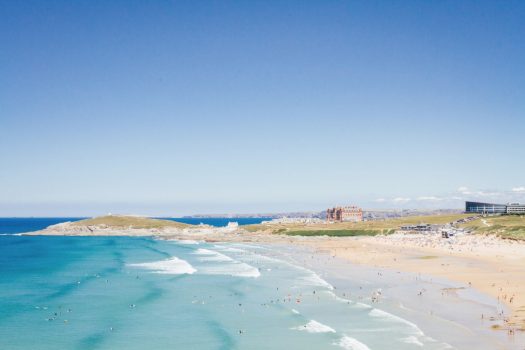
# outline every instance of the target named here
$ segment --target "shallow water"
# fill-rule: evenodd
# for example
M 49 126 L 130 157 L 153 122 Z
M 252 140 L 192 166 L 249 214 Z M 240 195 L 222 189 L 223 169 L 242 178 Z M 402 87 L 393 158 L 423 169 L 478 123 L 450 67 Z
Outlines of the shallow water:
M 377 306 L 337 296 L 333 287 L 310 270 L 268 254 L 268 248 L 239 244 L 209 244 L 193 242 L 162 241 L 146 238 L 112 237 L 44 237 L 0 236 L 0 349 L 169 349 L 289 349 L 294 348 L 317 349 L 421 349 L 449 349 L 446 343 L 429 337 L 414 323 L 394 315 Z
M 525 335 L 521 333 L 510 335 L 504 330 L 492 330 L 493 325 L 503 325 L 502 317 L 498 314 L 503 311 L 507 316 L 510 311 L 506 306 L 495 299 L 472 288 L 468 285 L 432 276 L 400 271 L 393 269 L 352 264 L 347 260 L 326 254 L 316 254 L 311 248 L 285 246 L 272 247 L 272 251 L 279 257 L 316 271 L 320 276 L 334 286 L 337 295 L 365 302 L 415 325 L 429 338 L 437 339 L 458 349 L 494 350 L 498 349 L 521 350 L 525 349 Z M 409 336 L 405 341 L 418 344 L 419 340 Z M 380 294 L 376 302 L 372 302 L 372 296 L 377 294 L 378 290 Z

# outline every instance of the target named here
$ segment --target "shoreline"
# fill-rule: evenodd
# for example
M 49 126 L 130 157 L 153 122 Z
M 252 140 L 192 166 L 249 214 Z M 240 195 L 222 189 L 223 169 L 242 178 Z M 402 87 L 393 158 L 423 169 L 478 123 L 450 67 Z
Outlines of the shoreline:
M 445 279 L 462 284 L 466 288 L 473 288 L 493 298 L 498 304 L 507 308 L 510 312 L 503 315 L 505 323 L 497 330 L 524 334 L 525 328 L 525 245 L 514 241 L 508 242 L 494 237 L 474 236 L 464 237 L 468 240 L 479 240 L 478 245 L 459 245 L 452 245 L 447 248 L 430 243 L 423 246 L 413 241 L 421 238 L 428 239 L 428 237 L 399 235 L 390 236 L 360 237 L 329 239 L 322 239 L 314 241 L 300 240 L 296 243 L 314 248 L 320 252 L 327 252 L 333 256 L 345 259 L 356 264 L 378 268 L 387 268 L 406 272 L 419 273 Z
M 222 228 L 202 227 L 163 230 L 156 229 L 110 228 L 83 227 L 74 232 L 69 231 L 67 225 L 24 234 L 31 235 L 105 236 L 151 236 L 161 239 L 200 240 L 208 242 L 249 242 L 272 245 L 280 244 L 311 249 L 315 253 L 322 253 L 335 259 L 341 259 L 349 263 L 372 269 L 384 269 L 399 272 L 421 274 L 435 280 L 444 280 L 453 286 L 447 292 L 463 295 L 472 290 L 481 292 L 476 298 L 490 300 L 489 304 L 494 302 L 500 311 L 478 317 L 487 317 L 486 327 L 488 331 L 511 336 L 520 340 L 525 337 L 525 243 L 480 235 L 468 235 L 449 239 L 421 234 L 394 234 L 386 236 L 331 237 L 325 236 L 306 237 L 271 234 L 264 232 L 247 232 L 240 227 L 234 230 Z M 504 321 L 494 324 L 487 325 L 493 321 Z
M 336 257 L 325 252 L 321 252 L 310 246 L 298 246 L 266 244 L 265 246 L 272 247 L 286 259 L 297 265 L 308 268 L 335 287 L 334 291 L 339 297 L 367 304 L 401 318 L 421 329 L 427 338 L 445 342 L 459 349 L 468 349 L 472 348 L 489 350 L 504 349 L 522 350 L 525 343 L 525 334 L 517 334 L 510 336 L 504 332 L 492 330 L 490 326 L 503 324 L 501 319 L 490 320 L 489 315 L 496 314 L 501 307 L 497 301 L 472 288 L 466 288 L 459 283 L 427 275 L 357 264 L 345 259 Z M 483 313 L 487 315 L 484 320 L 478 316 Z M 374 301 L 377 291 L 380 291 L 380 296 Z

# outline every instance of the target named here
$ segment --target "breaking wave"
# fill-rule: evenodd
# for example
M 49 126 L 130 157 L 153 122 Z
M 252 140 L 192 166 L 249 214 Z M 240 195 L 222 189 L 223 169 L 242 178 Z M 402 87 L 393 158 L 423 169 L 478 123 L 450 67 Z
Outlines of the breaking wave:
M 425 346 L 424 345 L 422 342 L 420 342 L 418 338 L 414 336 L 409 336 L 405 338 L 400 339 L 404 342 L 408 344 L 413 344 L 417 345 L 421 347 Z
M 196 250 L 193 254 L 200 256 L 199 261 L 204 262 L 213 262 L 218 263 L 213 265 L 204 265 L 199 271 L 204 274 L 219 275 L 228 275 L 242 277 L 249 277 L 256 278 L 261 275 L 259 269 L 256 268 L 248 264 L 235 260 L 230 257 L 218 252 L 212 250 L 200 248 Z
M 419 327 L 415 324 L 407 320 L 384 311 L 379 309 L 373 308 L 369 313 L 370 316 L 386 320 L 398 322 L 407 325 L 412 329 L 414 334 L 420 336 L 424 336 L 424 334 Z
M 302 326 L 294 327 L 292 328 L 293 330 L 306 331 L 310 333 L 335 333 L 336 331 L 332 328 L 328 326 L 314 320 L 311 320 L 306 324 Z
M 143 263 L 128 264 L 128 266 L 141 268 L 151 270 L 156 273 L 167 274 L 192 274 L 197 271 L 193 266 L 186 261 L 175 257 L 173 257 L 168 259 L 159 261 Z
M 339 341 L 334 343 L 333 345 L 335 345 L 339 346 L 344 349 L 349 350 L 370 350 L 368 346 L 351 337 L 344 335 Z

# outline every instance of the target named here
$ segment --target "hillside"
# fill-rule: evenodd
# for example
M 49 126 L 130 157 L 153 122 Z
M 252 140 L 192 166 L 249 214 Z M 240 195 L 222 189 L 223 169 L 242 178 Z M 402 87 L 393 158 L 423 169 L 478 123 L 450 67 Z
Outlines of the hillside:
M 412 216 L 383 220 L 364 221 L 355 223 L 351 222 L 303 224 L 263 224 L 243 226 L 243 228 L 250 232 L 265 231 L 272 233 L 292 235 L 315 236 L 327 235 L 328 236 L 348 236 L 367 235 L 388 234 L 392 233 L 404 225 L 410 225 L 423 223 L 432 224 L 444 224 L 458 220 L 472 215 L 464 214 L 454 214 L 452 215 Z
M 170 220 L 165 220 L 142 217 L 131 216 L 111 215 L 103 216 L 72 222 L 70 225 L 74 227 L 99 226 L 105 226 L 109 228 L 121 229 L 125 228 L 142 229 L 154 229 L 175 228 L 179 229 L 192 227 L 193 225 L 186 224 Z
M 461 227 L 472 230 L 477 233 L 484 234 L 494 234 L 503 238 L 525 240 L 525 216 L 521 215 L 506 215 L 502 216 L 489 216 L 460 225 Z

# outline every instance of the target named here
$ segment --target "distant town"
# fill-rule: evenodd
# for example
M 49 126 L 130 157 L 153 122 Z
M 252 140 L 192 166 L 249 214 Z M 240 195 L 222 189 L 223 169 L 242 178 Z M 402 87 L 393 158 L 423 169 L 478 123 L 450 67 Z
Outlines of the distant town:
M 246 214 L 232 213 L 204 214 L 198 214 L 183 216 L 185 218 L 257 218 L 273 219 L 284 218 L 314 218 L 326 220 L 327 215 L 327 210 L 321 211 L 308 211 L 286 212 L 260 213 L 250 213 Z M 447 215 L 464 213 L 464 211 L 460 209 L 418 209 L 386 210 L 370 210 L 362 209 L 363 221 L 397 218 L 399 217 L 416 216 Z
M 294 218 L 306 218 L 319 219 L 336 222 L 354 222 L 398 218 L 398 217 L 419 216 L 448 215 L 465 213 L 488 214 L 525 214 L 525 204 L 517 203 L 513 203 L 501 204 L 465 201 L 465 210 L 457 209 L 418 209 L 386 210 L 369 210 L 363 209 L 356 205 L 338 206 L 321 211 L 303 211 L 291 212 L 234 214 L 230 213 L 214 214 L 199 214 L 184 216 L 184 218 L 260 218 L 271 219 Z

